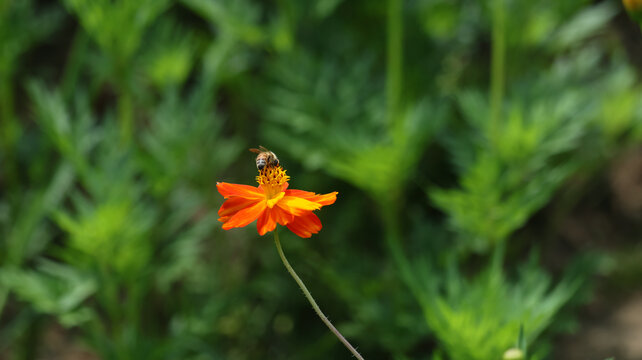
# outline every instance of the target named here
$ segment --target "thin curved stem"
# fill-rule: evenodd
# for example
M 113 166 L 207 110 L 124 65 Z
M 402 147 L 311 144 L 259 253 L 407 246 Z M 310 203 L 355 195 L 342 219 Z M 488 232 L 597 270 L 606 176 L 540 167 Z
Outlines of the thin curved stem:
M 319 317 L 326 325 L 330 330 L 344 345 L 358 360 L 365 360 L 359 353 L 331 323 L 321 310 L 303 282 L 296 273 L 286 258 L 281 246 L 277 230 L 275 228 L 274 233 L 274 238 L 276 247 L 279 254 L 284 265 L 292 277 L 297 283 L 303 292 L 305 296 Z

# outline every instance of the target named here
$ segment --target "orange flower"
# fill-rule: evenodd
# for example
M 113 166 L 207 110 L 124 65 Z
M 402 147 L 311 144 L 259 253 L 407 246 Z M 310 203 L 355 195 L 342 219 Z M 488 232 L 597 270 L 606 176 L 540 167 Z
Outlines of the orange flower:
M 237 227 L 244 227 L 258 219 L 257 224 L 258 233 L 262 235 L 275 229 L 277 223 L 286 226 L 297 235 L 303 238 L 309 238 L 313 234 L 318 233 L 322 227 L 320 220 L 313 212 L 323 206 L 333 204 L 336 199 L 337 192 L 321 195 L 306 191 L 287 189 L 289 177 L 280 166 L 268 166 L 259 171 L 259 176 L 255 177 L 260 186 L 254 187 L 247 185 L 224 183 L 217 183 L 217 188 L 219 192 L 226 200 L 218 211 L 220 221 L 224 223 L 222 227 L 226 230 Z
M 627 10 L 632 12 L 637 11 L 642 9 L 642 1 L 638 0 L 622 0 L 624 6 Z
M 623 4 L 626 9 L 631 17 L 638 22 L 642 23 L 642 0 L 622 0 Z

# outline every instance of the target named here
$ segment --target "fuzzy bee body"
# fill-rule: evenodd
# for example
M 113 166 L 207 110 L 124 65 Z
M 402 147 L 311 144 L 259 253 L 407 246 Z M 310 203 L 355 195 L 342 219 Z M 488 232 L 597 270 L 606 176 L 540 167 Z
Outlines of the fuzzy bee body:
M 262 146 L 259 146 L 259 149 L 253 148 L 249 149 L 250 151 L 258 154 L 256 158 L 256 163 L 257 169 L 261 170 L 266 167 L 273 166 L 279 166 L 279 161 L 276 155 L 271 151 Z

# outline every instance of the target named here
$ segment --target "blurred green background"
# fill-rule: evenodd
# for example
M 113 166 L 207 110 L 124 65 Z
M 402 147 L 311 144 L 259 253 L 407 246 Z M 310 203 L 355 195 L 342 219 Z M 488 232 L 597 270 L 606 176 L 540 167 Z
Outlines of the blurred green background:
M 223 202 L 214 185 L 219 181 L 254 185 L 254 155 L 246 150 L 262 144 L 275 152 L 291 176 L 290 187 L 322 193 L 339 191 L 337 203 L 319 212 L 324 230 L 307 240 L 282 230 L 284 250 L 326 314 L 367 359 L 500 360 L 509 348 L 521 348 L 524 359 L 640 359 L 642 355 L 621 341 L 642 327 L 618 329 L 612 317 L 640 291 L 642 216 L 642 35 L 618 1 L 548 0 L 316 0 L 0 0 L 0 359 L 349 359 L 350 355 L 318 319 L 281 264 L 270 236 L 258 237 L 255 227 L 222 231 L 216 212 Z M 608 344 L 601 347 L 587 328 L 596 330 Z

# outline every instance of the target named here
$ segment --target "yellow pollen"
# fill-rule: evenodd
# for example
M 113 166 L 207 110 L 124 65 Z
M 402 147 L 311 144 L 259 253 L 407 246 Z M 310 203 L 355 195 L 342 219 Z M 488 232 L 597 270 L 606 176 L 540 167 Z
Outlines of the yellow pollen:
M 259 169 L 259 174 L 256 178 L 259 185 L 274 187 L 281 187 L 285 183 L 289 181 L 290 177 L 286 174 L 286 170 L 283 169 L 279 166 L 267 166 L 260 170 Z

